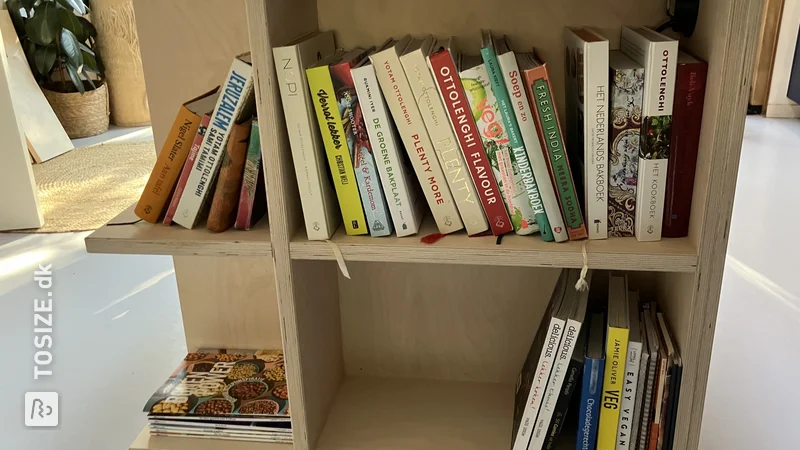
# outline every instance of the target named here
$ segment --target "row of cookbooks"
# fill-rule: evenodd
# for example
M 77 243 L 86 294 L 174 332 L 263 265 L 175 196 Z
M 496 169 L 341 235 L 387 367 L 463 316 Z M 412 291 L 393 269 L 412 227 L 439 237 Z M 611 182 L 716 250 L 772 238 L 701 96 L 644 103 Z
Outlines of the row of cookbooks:
M 532 450 L 564 448 L 560 440 L 574 438 L 576 450 L 672 450 L 682 374 L 682 362 L 664 316 L 654 303 L 641 301 L 638 292 L 629 289 L 627 275 L 610 272 L 590 272 L 582 279 L 580 270 L 564 270 L 561 274 L 540 324 L 518 381 L 515 404 L 512 450 Z
M 309 240 L 329 239 L 342 219 L 347 235 L 407 236 L 419 233 L 426 203 L 441 235 L 465 229 L 468 235 L 539 234 L 546 241 L 604 239 L 610 236 L 635 236 L 644 242 L 687 235 L 707 64 L 679 51 L 677 41 L 644 27 L 622 27 L 620 51 L 609 51 L 609 41 L 591 29 L 565 29 L 566 135 L 562 130 L 547 64 L 533 52 L 515 53 L 508 38 L 483 31 L 480 56 L 463 55 L 456 50 L 453 39 L 413 38 L 391 39 L 378 48 L 337 50 L 332 31 L 314 34 L 273 52 Z
M 201 350 L 187 355 L 174 372 L 152 396 L 143 409 L 148 415 L 150 435 L 156 436 L 280 443 L 292 443 L 290 412 L 283 353 L 279 350 L 243 351 L 211 350 Z
M 134 212 L 140 218 L 150 223 L 176 224 L 191 229 L 205 220 L 206 229 L 215 232 L 222 232 L 232 228 L 248 230 L 266 213 L 266 199 L 258 121 L 254 116 L 253 71 L 249 53 L 236 57 L 222 86 L 187 102 L 181 106 Z

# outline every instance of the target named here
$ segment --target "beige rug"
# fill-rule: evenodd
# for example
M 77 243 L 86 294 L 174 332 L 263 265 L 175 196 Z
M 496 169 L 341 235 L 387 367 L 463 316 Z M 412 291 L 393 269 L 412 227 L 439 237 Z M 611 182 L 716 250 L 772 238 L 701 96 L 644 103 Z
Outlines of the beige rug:
M 155 163 L 156 157 L 153 141 L 105 144 L 76 149 L 44 163 L 32 166 L 38 188 L 40 202 L 45 222 L 44 227 L 29 232 L 69 232 L 94 230 L 102 226 L 138 200 Z

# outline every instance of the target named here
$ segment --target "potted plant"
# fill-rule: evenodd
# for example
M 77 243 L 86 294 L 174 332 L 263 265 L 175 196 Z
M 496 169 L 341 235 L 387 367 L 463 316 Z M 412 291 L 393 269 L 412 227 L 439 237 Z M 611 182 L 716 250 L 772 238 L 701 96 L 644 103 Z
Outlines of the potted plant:
M 97 32 L 91 22 L 84 17 L 88 13 L 87 0 L 4 0 L 34 76 L 70 138 L 93 136 L 104 132 L 108 129 L 109 119 L 108 94 L 104 81 L 104 70 L 99 55 L 94 51 Z

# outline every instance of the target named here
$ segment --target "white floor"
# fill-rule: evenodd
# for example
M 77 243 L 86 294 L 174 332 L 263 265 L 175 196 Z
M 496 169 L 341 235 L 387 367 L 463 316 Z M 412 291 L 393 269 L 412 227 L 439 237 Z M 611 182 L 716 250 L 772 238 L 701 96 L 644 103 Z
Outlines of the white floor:
M 86 233 L 47 235 L 0 234 L 0 385 L 5 395 L 0 411 L 0 450 L 47 450 L 126 449 L 144 425 L 143 403 L 184 354 L 183 333 L 172 264 L 170 257 L 87 255 L 81 242 Z M 792 284 L 800 244 L 791 237 L 800 215 L 792 199 L 800 198 L 795 168 L 800 167 L 800 121 L 754 118 L 748 119 L 715 344 L 700 449 L 709 450 L 800 449 L 800 440 L 794 431 L 800 420 L 800 390 L 796 389 L 800 336 L 800 286 Z M 38 264 L 52 264 L 54 273 L 54 375 L 50 381 L 33 381 L 33 302 L 42 292 L 32 279 Z M 23 424 L 23 392 L 31 390 L 58 390 L 62 396 L 61 427 L 56 431 L 29 430 Z

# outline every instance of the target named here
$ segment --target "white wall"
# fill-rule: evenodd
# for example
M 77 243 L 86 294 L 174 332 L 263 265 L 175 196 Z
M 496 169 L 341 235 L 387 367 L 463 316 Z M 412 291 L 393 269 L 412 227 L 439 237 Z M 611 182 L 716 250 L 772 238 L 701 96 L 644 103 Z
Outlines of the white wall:
M 794 0 L 785 0 L 777 45 L 766 113 L 767 117 L 800 117 L 800 106 L 786 96 L 791 72 L 800 23 L 800 1 Z

